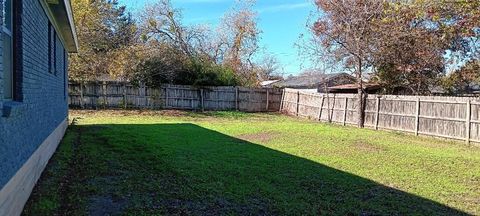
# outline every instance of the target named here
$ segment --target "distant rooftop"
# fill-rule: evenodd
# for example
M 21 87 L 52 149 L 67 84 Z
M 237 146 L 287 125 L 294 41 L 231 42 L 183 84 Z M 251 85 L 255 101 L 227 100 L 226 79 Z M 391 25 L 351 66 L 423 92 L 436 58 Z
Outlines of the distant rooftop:
M 344 85 L 340 85 L 327 88 L 330 90 L 334 90 L 349 89 L 349 90 L 356 89 L 354 90 L 358 89 L 358 84 L 346 84 Z M 363 84 L 362 85 L 363 89 L 379 89 L 382 87 L 378 84 L 374 83 L 365 83 Z
M 263 86 L 268 86 L 272 84 L 281 81 L 279 80 L 266 80 L 268 81 L 264 81 L 260 82 L 260 85 Z
M 292 77 L 290 77 L 282 81 L 277 82 L 273 84 L 273 86 L 278 87 L 292 87 L 317 88 L 319 84 L 321 84 L 327 82 L 340 76 L 352 76 L 346 73 L 334 73 L 328 74 L 316 73 L 314 74 L 304 75 Z

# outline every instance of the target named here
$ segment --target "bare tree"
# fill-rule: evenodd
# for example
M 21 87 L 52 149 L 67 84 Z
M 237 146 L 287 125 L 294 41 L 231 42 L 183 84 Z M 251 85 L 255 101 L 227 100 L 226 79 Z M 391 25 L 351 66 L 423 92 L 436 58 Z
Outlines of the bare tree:
M 318 38 L 320 43 L 327 49 L 345 62 L 347 67 L 354 68 L 358 87 L 358 102 L 357 106 L 358 118 L 358 127 L 364 127 L 364 103 L 365 99 L 363 85 L 363 74 L 365 69 L 371 66 L 370 57 L 370 42 L 375 36 L 374 21 L 382 16 L 383 12 L 383 4 L 376 0 L 316 0 L 316 4 L 320 10 L 320 14 L 318 19 L 313 26 L 312 30 Z
M 159 0 L 158 2 L 146 6 L 144 12 L 140 15 L 142 37 L 144 41 L 150 41 L 154 40 L 159 43 L 167 43 L 180 50 L 186 55 L 193 58 L 197 56 L 205 48 L 205 44 L 208 39 L 207 37 L 210 30 L 204 26 L 186 26 L 181 23 L 182 15 L 180 10 L 173 7 L 170 0 Z
M 278 59 L 274 55 L 270 54 L 264 54 L 260 59 L 255 65 L 255 70 L 257 74 L 259 80 L 265 81 L 268 80 L 276 79 L 280 80 L 283 79 L 284 72 Z
M 234 69 L 240 78 L 244 80 L 245 83 L 250 83 L 257 78 L 252 69 L 253 67 L 252 59 L 259 50 L 259 44 L 258 46 L 261 31 L 258 29 L 257 22 L 257 14 L 253 9 L 255 2 L 254 0 L 237 0 L 235 5 L 232 10 L 225 15 L 218 29 L 219 44 L 218 46 L 220 50 L 223 50 L 224 56 L 223 61 Z

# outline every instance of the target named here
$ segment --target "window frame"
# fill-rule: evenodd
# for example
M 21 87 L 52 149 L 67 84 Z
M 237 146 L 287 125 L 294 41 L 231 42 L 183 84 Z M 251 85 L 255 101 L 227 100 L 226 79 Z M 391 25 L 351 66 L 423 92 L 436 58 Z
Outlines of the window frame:
M 49 22 L 48 29 L 48 72 L 56 76 L 58 76 L 60 69 L 58 64 L 60 63 L 57 58 L 59 57 L 58 55 L 60 54 L 58 49 L 62 46 L 57 45 L 59 41 L 61 44 L 61 39 L 57 33 L 53 23 Z
M 3 74 L 3 92 L 2 99 L 6 101 L 11 101 L 15 100 L 15 65 L 14 57 L 15 35 L 15 7 L 16 5 L 15 0 L 5 0 L 1 3 L 3 4 L 2 17 L 1 36 L 3 40 L 2 49 Z M 8 2 L 10 5 L 9 9 L 10 9 L 9 13 L 6 11 Z M 7 38 L 9 42 L 9 48 L 5 47 Z M 8 71 L 6 70 L 7 60 L 9 63 L 9 67 Z M 10 88 L 7 92 L 7 83 Z M 6 56 L 9 56 L 10 58 L 6 60 Z M 7 51 L 9 54 L 7 55 Z M 8 25 L 10 28 L 9 30 Z
M 51 22 L 49 20 L 48 22 L 48 47 L 47 51 L 48 57 L 48 73 L 52 73 L 53 69 L 52 58 L 52 39 L 53 33 L 52 35 L 53 26 Z
M 56 32 L 55 28 L 52 28 L 53 34 L 52 40 L 53 46 L 52 48 L 53 52 L 53 72 L 52 72 L 56 77 L 58 74 L 58 70 L 57 59 L 58 55 L 57 57 L 58 52 L 57 51 L 57 38 L 58 36 Z
M 64 99 L 67 100 L 68 95 L 68 77 L 67 66 L 68 54 L 64 47 L 63 52 L 63 70 L 64 88 Z

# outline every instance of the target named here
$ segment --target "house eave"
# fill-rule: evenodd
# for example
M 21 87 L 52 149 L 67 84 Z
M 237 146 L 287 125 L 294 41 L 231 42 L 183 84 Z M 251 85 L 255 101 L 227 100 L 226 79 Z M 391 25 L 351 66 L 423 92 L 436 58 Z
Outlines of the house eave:
M 73 13 L 71 5 L 70 0 L 39 0 L 46 13 L 50 20 L 53 26 L 57 30 L 58 35 L 64 44 L 66 50 L 71 53 L 75 53 L 78 52 L 78 40 L 75 27 Z

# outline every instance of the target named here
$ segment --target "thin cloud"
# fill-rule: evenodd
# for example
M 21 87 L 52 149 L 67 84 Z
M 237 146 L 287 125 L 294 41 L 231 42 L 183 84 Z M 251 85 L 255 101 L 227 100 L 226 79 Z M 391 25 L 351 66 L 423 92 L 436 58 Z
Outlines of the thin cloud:
M 262 13 L 271 13 L 283 11 L 293 10 L 311 7 L 313 5 L 310 3 L 294 3 L 290 4 L 284 4 L 276 5 L 259 9 L 259 12 Z

